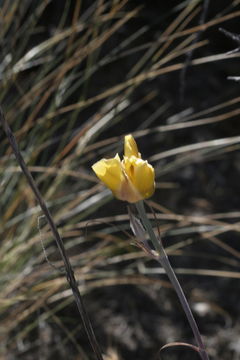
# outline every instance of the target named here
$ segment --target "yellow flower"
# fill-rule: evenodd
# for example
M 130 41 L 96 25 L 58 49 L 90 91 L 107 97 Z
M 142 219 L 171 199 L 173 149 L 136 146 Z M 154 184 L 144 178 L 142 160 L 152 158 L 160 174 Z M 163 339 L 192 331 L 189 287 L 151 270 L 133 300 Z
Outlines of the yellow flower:
M 154 193 L 155 187 L 154 176 L 155 178 L 154 169 L 147 161 L 142 160 L 141 155 L 138 151 L 137 145 L 132 135 L 126 135 L 124 141 L 124 156 L 122 162 L 118 154 L 113 159 L 103 159 L 95 163 L 92 167 L 93 170 L 100 180 L 113 192 L 114 196 L 121 200 L 127 201 L 131 203 L 134 203 L 149 197 Z

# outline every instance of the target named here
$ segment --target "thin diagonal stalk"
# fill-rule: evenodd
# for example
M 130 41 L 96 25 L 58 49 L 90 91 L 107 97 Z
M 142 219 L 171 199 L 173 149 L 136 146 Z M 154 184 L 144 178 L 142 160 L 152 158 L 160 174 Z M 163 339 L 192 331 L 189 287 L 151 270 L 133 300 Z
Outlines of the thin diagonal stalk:
M 161 243 L 162 242 L 158 240 L 154 232 L 151 224 L 147 216 L 144 205 L 143 201 L 140 201 L 136 203 L 136 206 L 143 224 L 155 249 L 159 254 L 161 256 L 166 256 L 164 249 Z
M 199 350 L 202 360 L 209 360 L 206 350 L 204 345 L 196 322 L 194 317 L 193 316 L 192 312 L 185 295 L 172 267 L 167 256 L 165 258 L 165 256 L 158 259 L 159 262 L 162 266 L 167 274 L 167 275 L 177 294 L 187 318 L 189 323 L 191 327 L 197 344 L 198 344 Z
M 161 265 L 164 269 L 169 279 L 177 294 L 187 318 L 194 335 L 197 344 L 199 349 L 199 353 L 202 359 L 203 360 L 209 360 L 209 358 L 202 340 L 200 332 L 189 305 L 185 295 L 179 282 L 170 263 L 167 255 L 164 249 L 162 244 L 161 239 L 157 239 L 146 213 L 143 201 L 139 201 L 141 202 L 135 203 L 142 222 L 146 230 L 153 245 L 159 256 L 154 257 Z
M 82 297 L 78 288 L 77 282 L 72 268 L 69 260 L 67 256 L 65 248 L 61 237 L 54 222 L 50 212 L 31 174 L 28 169 L 24 160 L 21 154 L 14 135 L 9 126 L 0 107 L 0 121 L 10 143 L 16 158 L 37 200 L 48 222 L 65 266 L 66 276 L 68 282 L 72 290 L 77 306 L 79 312 L 90 343 L 93 351 L 97 360 L 103 360 L 101 350 L 96 338 L 89 318 L 84 305 Z

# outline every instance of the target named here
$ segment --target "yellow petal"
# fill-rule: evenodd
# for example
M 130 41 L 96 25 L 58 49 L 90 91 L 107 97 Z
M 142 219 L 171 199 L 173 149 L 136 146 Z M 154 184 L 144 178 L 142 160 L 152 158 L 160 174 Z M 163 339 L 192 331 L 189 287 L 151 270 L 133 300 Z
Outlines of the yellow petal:
M 140 199 L 144 199 L 150 197 L 154 193 L 155 187 L 155 182 L 154 180 L 155 176 L 154 169 L 148 162 L 141 159 L 135 157 L 134 155 L 129 158 L 124 157 L 124 169 L 134 188 L 138 192 Z
M 130 135 L 126 135 L 124 141 L 124 153 L 125 157 L 129 157 L 133 156 L 141 158 L 141 154 L 138 152 L 138 148 L 136 143 L 132 135 L 128 134 Z
M 141 159 L 141 155 L 138 151 L 137 145 L 132 135 L 126 135 L 124 143 L 124 158 L 122 162 L 117 154 L 113 159 L 103 159 L 94 164 L 92 168 L 98 177 L 113 193 L 118 199 L 134 203 L 149 197 L 153 194 L 155 187 L 154 176 L 155 178 L 154 169 L 148 162 Z
M 121 185 L 124 180 L 124 175 L 122 170 L 122 166 L 118 154 L 114 157 L 116 158 L 108 159 L 103 159 L 94 164 L 92 167 L 93 170 L 98 177 L 112 192 L 116 193 L 121 187 Z
M 138 190 L 144 199 L 149 197 L 152 196 L 155 190 L 155 183 L 154 178 L 155 180 L 155 175 L 154 168 L 146 161 L 144 161 L 141 165 L 136 167 L 135 170 L 135 175 L 133 184 Z

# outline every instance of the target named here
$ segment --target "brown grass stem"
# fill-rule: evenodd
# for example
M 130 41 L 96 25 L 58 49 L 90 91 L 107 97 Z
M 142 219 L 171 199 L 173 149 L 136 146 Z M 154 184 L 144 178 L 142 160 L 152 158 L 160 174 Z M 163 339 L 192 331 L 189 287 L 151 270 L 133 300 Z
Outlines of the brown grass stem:
M 78 286 L 73 270 L 68 257 L 61 237 L 58 231 L 51 214 L 36 184 L 22 156 L 15 138 L 13 133 L 6 120 L 3 112 L 0 107 L 0 121 L 15 155 L 16 158 L 28 182 L 47 220 L 52 232 L 65 267 L 66 277 L 73 294 L 79 312 L 91 346 L 97 360 L 103 360 L 101 350 L 96 338 L 88 315 L 81 295 Z

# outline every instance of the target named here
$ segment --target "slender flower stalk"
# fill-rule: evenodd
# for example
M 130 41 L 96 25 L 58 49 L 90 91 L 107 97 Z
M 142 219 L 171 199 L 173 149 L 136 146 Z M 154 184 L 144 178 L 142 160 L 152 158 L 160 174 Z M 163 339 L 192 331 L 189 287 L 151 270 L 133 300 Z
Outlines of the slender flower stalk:
M 203 360 L 209 360 L 209 358 L 204 345 L 196 322 L 193 315 L 190 307 L 187 300 L 182 288 L 178 280 L 170 263 L 167 255 L 164 249 L 162 244 L 161 239 L 157 239 L 146 213 L 143 201 L 141 201 L 135 204 L 139 214 L 141 220 L 148 234 L 150 240 L 157 254 L 154 258 L 159 262 L 164 269 L 169 279 L 177 294 L 187 318 L 192 330 L 197 344 L 199 349 L 199 353 L 202 359 Z

